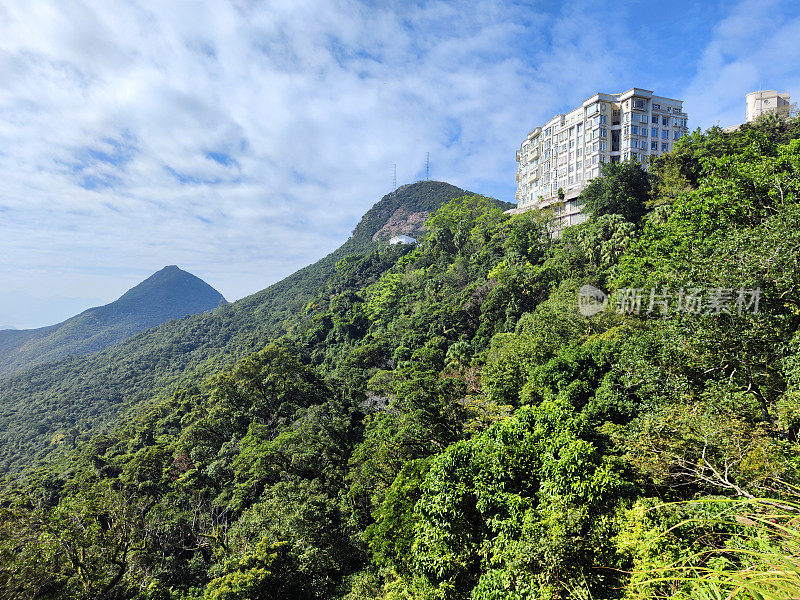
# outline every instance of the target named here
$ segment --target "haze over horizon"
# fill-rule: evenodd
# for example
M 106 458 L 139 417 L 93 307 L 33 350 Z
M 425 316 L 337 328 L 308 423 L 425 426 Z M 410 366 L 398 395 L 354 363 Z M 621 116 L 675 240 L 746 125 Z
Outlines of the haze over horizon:
M 667 10 L 642 1 L 569 3 L 560 8 L 544 2 L 424 2 L 286 1 L 261 5 L 226 2 L 186 5 L 159 2 L 69 2 L 10 0 L 0 8 L 0 323 L 20 328 L 51 325 L 92 306 L 107 304 L 165 265 L 175 264 L 206 281 L 232 301 L 261 289 L 333 250 L 347 238 L 362 214 L 391 189 L 393 163 L 397 164 L 399 185 L 425 178 L 425 152 L 431 153 L 431 178 L 513 202 L 516 148 L 531 128 L 598 91 L 613 92 L 637 86 L 683 100 L 691 129 L 742 122 L 746 92 L 774 88 L 800 99 L 800 5 L 767 1 L 671 2 Z

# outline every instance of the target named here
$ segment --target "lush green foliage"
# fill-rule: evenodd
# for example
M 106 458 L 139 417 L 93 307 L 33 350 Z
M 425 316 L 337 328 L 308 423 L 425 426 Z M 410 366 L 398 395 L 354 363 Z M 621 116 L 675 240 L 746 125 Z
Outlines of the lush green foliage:
M 800 480 L 800 307 L 795 294 L 800 285 L 800 129 L 795 122 L 763 121 L 731 133 L 694 133 L 645 173 L 635 163 L 615 167 L 587 189 L 586 206 L 594 218 L 552 240 L 543 217 L 530 212 L 509 217 L 489 199 L 470 195 L 447 202 L 428 219 L 426 234 L 415 248 L 364 245 L 363 252 L 341 254 L 316 285 L 258 331 L 260 347 L 237 345 L 236 361 L 179 364 L 201 368 L 104 435 L 95 434 L 59 465 L 6 477 L 0 508 L 0 586 L 15 598 L 294 598 L 483 600 L 506 599 L 697 597 L 772 598 L 798 596 L 797 491 Z M 667 294 L 699 287 L 727 290 L 727 310 L 661 313 L 646 294 L 635 312 L 613 310 L 628 287 Z M 579 313 L 575 294 L 586 283 L 613 292 L 608 309 L 588 318 Z M 761 288 L 759 311 L 736 309 L 737 291 Z M 127 402 L 154 380 L 151 374 L 119 397 Z M 373 235 L 393 209 L 369 216 Z
M 324 292 L 340 261 L 370 252 L 380 245 L 371 239 L 383 224 L 378 216 L 392 213 L 399 208 L 409 212 L 434 210 L 449 200 L 464 193 L 461 189 L 439 182 L 420 182 L 386 196 L 370 210 L 344 245 L 326 257 L 256 294 L 212 311 L 165 323 L 104 351 L 86 356 L 65 358 L 0 380 L 0 472 L 25 466 L 35 459 L 52 458 L 53 453 L 75 448 L 120 419 L 140 411 L 142 406 L 169 397 L 180 385 L 198 384 L 209 374 L 261 348 L 293 327 L 307 305 Z M 369 271 L 356 271 L 349 285 L 362 286 L 376 279 L 392 259 L 375 262 Z M 412 230 L 411 235 L 420 235 L 425 232 Z

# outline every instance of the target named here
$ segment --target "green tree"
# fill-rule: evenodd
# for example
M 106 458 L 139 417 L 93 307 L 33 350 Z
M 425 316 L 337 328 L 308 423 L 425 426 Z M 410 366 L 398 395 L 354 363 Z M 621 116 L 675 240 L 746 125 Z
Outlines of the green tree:
M 591 181 L 579 196 L 579 200 L 583 205 L 583 211 L 594 217 L 616 214 L 620 215 L 628 221 L 638 222 L 645 213 L 651 187 L 650 177 L 637 161 L 624 161 L 616 163 L 605 163 L 602 168 L 602 176 Z
M 231 559 L 221 567 L 222 574 L 207 583 L 202 600 L 260 600 L 267 597 L 279 600 L 298 600 L 306 598 L 302 581 L 296 577 L 296 568 L 285 544 L 261 541 L 252 550 L 239 559 Z

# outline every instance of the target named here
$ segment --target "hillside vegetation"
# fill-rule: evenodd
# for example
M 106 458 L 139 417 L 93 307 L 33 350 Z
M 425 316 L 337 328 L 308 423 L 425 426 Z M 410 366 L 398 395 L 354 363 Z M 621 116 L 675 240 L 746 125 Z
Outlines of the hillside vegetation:
M 225 302 L 223 296 L 205 282 L 173 265 L 166 267 L 155 273 L 110 304 L 89 309 L 57 325 L 31 330 L 14 330 L 0 331 L 0 376 L 38 364 L 55 361 L 66 356 L 79 356 L 102 350 L 130 337 L 139 332 L 156 326 L 167 321 L 210 310 Z
M 800 483 L 800 230 L 800 123 L 766 119 L 727 135 L 717 128 L 687 136 L 645 173 L 637 163 L 610 164 L 582 195 L 591 219 L 554 239 L 547 232 L 547 214 L 508 215 L 487 198 L 468 194 L 448 202 L 428 218 L 426 236 L 415 248 L 378 245 L 337 259 L 330 273 L 274 329 L 262 328 L 259 349 L 200 377 L 185 378 L 170 396 L 142 406 L 130 420 L 82 445 L 58 466 L 6 477 L 0 509 L 0 585 L 8 598 L 459 600 L 594 598 L 787 598 L 800 596 L 800 541 L 796 498 Z M 577 291 L 587 284 L 612 294 L 606 309 L 587 317 L 578 312 Z
M 200 383 L 205 375 L 236 359 L 261 349 L 270 340 L 286 332 L 306 304 L 325 289 L 325 282 L 334 274 L 336 262 L 350 255 L 363 253 L 379 245 L 371 239 L 393 214 L 400 210 L 412 213 L 435 210 L 450 199 L 465 194 L 464 190 L 443 182 L 427 181 L 403 187 L 382 199 L 366 213 L 348 240 L 336 251 L 262 291 L 234 303 L 223 305 L 211 311 L 168 322 L 130 338 L 104 351 L 81 357 L 72 356 L 0 379 L 0 471 L 23 467 L 56 452 L 75 447 L 127 411 L 171 393 L 175 385 L 184 378 Z M 139 288 L 133 288 L 119 303 L 140 300 Z M 421 225 L 403 232 L 422 236 Z M 376 278 L 381 266 L 367 277 Z M 85 321 L 79 318 L 77 323 L 85 329 Z M 112 313 L 127 314 L 117 310 L 114 302 Z

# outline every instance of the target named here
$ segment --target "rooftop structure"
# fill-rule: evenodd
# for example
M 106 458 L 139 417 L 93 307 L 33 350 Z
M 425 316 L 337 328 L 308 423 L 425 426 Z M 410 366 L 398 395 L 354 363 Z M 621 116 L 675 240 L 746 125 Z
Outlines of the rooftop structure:
M 600 164 L 638 159 L 646 168 L 649 156 L 657 156 L 669 151 L 674 143 L 687 133 L 687 115 L 683 112 L 682 101 L 653 95 L 653 91 L 637 88 L 632 88 L 625 92 L 614 94 L 597 93 L 583 101 L 581 105 L 564 114 L 558 114 L 528 134 L 517 153 L 517 208 L 514 212 L 554 205 L 556 229 L 582 222 L 587 218 L 581 212 L 576 199 L 589 181 L 600 174 Z
M 788 115 L 790 111 L 790 95 L 787 93 L 779 93 L 775 90 L 763 90 L 746 94 L 746 122 L 751 122 L 765 114 L 769 114 Z
M 389 245 L 399 244 L 408 245 L 416 243 L 416 239 L 412 237 L 405 235 L 394 235 L 389 240 Z

